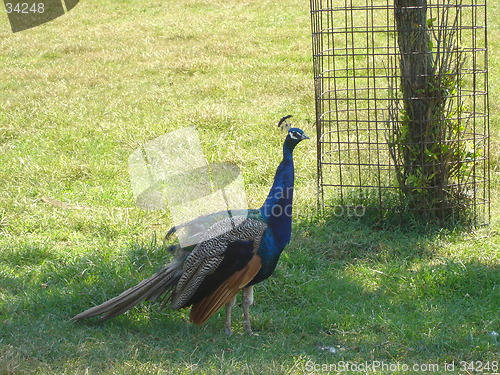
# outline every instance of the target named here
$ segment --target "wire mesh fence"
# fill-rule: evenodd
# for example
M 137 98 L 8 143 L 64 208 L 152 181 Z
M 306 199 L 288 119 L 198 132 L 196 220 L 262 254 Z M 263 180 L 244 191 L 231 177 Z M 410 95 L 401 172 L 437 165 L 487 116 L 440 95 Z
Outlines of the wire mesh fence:
M 488 114 L 486 8 L 485 0 L 311 0 L 312 43 L 315 84 L 318 166 L 320 202 L 325 208 L 332 208 L 336 214 L 344 214 L 362 206 L 363 212 L 376 211 L 378 215 L 412 211 L 442 223 L 451 220 L 465 220 L 476 225 L 489 222 L 489 118 Z

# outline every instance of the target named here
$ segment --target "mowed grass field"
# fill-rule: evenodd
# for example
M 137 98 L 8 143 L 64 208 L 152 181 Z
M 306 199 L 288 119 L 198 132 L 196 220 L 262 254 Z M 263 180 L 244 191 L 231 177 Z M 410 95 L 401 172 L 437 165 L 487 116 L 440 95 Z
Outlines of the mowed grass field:
M 5 12 L 0 17 L 0 374 L 288 374 L 321 373 L 324 368 L 338 373 L 358 373 L 364 364 L 372 364 L 371 373 L 496 373 L 500 348 L 500 266 L 499 170 L 500 166 L 500 4 L 488 2 L 490 64 L 492 216 L 490 226 L 472 231 L 429 231 L 394 227 L 381 228 L 361 220 L 348 220 L 316 212 L 316 161 L 309 2 L 296 0 L 183 0 L 175 1 L 83 0 L 67 15 L 41 26 L 12 35 Z M 125 315 L 104 323 L 93 320 L 76 323 L 68 321 L 72 316 L 119 293 L 158 270 L 169 258 L 161 240 L 172 223 L 166 211 L 144 211 L 135 206 L 126 162 L 134 150 L 155 137 L 186 126 L 196 126 L 208 162 L 234 162 L 242 169 L 249 207 L 259 207 L 267 193 L 280 158 L 283 134 L 276 129 L 277 120 L 288 113 L 313 140 L 299 144 L 295 153 L 296 178 L 294 234 L 290 245 L 283 255 L 273 278 L 255 287 L 256 303 L 251 312 L 256 336 L 244 335 L 239 304 L 233 312 L 234 336 L 228 337 L 223 331 L 224 312 L 220 312 L 199 328 L 188 323 L 188 311 L 158 311 L 158 305 L 146 302 Z M 64 207 L 48 204 L 46 197 L 68 204 Z

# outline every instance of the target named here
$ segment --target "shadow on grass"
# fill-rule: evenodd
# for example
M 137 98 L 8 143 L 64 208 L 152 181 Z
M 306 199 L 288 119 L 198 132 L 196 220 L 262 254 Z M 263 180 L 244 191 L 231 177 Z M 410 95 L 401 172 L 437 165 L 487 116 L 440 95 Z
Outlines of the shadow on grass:
M 343 358 L 352 359 L 351 353 L 358 351 L 361 358 L 390 359 L 398 358 L 443 361 L 477 361 L 494 360 L 498 342 L 490 334 L 500 326 L 495 306 L 500 303 L 500 297 L 497 292 L 500 282 L 500 267 L 496 264 L 485 264 L 479 261 L 481 248 L 475 249 L 477 255 L 468 259 L 458 257 L 451 259 L 443 255 L 441 249 L 464 241 L 461 233 L 438 230 L 421 230 L 409 231 L 403 226 L 395 226 L 381 230 L 370 227 L 364 220 L 323 220 L 321 225 L 305 222 L 297 227 L 298 237 L 294 243 L 295 255 L 286 259 L 293 264 L 310 264 L 306 268 L 321 270 L 321 276 L 303 292 L 311 297 L 316 289 L 323 295 L 307 305 L 321 306 L 322 299 L 330 307 L 324 315 L 333 323 L 323 331 L 344 350 Z
M 234 336 L 228 338 L 223 331 L 224 315 L 221 311 L 200 328 L 188 324 L 188 311 L 158 311 L 157 304 L 143 303 L 124 315 L 106 322 L 94 319 L 76 323 L 68 321 L 75 314 L 115 296 L 158 270 L 169 259 L 165 248 L 154 242 L 144 244 L 134 243 L 117 250 L 111 246 L 92 253 L 55 252 L 46 247 L 5 248 L 0 256 L 0 320 L 2 373 L 58 372 L 68 368 L 75 372 L 89 369 L 93 372 L 148 373 L 154 372 L 177 373 L 177 369 L 219 374 L 221 369 L 246 373 L 287 373 L 292 367 L 303 373 L 307 360 L 316 363 L 359 362 L 372 360 L 413 363 L 493 360 L 498 347 L 488 333 L 499 329 L 498 316 L 498 268 L 475 261 L 447 260 L 439 255 L 440 242 L 438 233 L 416 233 L 391 230 L 374 230 L 360 221 L 318 220 L 301 221 L 295 226 L 294 239 L 282 258 L 274 276 L 256 287 L 256 304 L 252 310 L 253 325 L 259 336 L 243 335 L 241 308 L 236 306 L 233 317 Z

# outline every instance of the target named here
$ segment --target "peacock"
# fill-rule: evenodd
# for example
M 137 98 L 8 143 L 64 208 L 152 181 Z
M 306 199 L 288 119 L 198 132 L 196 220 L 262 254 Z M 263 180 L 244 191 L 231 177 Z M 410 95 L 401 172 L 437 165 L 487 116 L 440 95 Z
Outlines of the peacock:
M 197 325 L 202 325 L 225 304 L 226 310 L 225 332 L 230 336 L 232 332 L 231 321 L 231 310 L 235 303 L 236 296 L 241 289 L 245 331 L 252 335 L 249 310 L 253 302 L 253 286 L 268 278 L 274 271 L 282 252 L 291 239 L 294 174 L 293 151 L 298 143 L 309 138 L 301 129 L 289 127 L 283 146 L 283 158 L 276 171 L 273 184 L 265 201 L 259 209 L 223 211 L 202 217 L 170 229 L 166 239 L 179 230 L 197 226 L 201 222 L 214 222 L 196 244 L 184 247 L 178 245 L 173 249 L 176 254 L 171 263 L 152 276 L 114 298 L 74 316 L 71 320 L 79 320 L 100 315 L 102 320 L 110 319 L 127 311 L 143 300 L 162 300 L 161 308 L 168 304 L 175 310 L 191 306 L 190 321 Z M 280 122 L 280 127 L 291 116 L 284 116 Z

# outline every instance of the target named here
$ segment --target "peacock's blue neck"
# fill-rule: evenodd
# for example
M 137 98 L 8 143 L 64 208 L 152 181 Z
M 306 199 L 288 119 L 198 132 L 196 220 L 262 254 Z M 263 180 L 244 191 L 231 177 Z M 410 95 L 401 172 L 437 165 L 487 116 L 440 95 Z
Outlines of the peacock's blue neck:
M 289 242 L 291 237 L 292 207 L 294 180 L 294 167 L 292 155 L 295 144 L 285 141 L 283 148 L 283 159 L 279 165 L 275 174 L 274 181 L 267 198 L 259 211 L 268 224 L 272 232 L 275 242 L 275 251 L 279 254 Z

